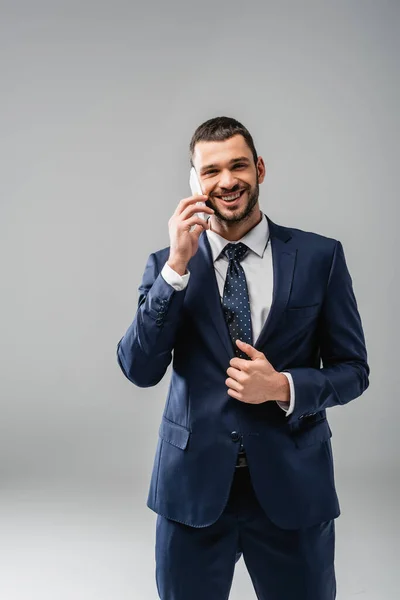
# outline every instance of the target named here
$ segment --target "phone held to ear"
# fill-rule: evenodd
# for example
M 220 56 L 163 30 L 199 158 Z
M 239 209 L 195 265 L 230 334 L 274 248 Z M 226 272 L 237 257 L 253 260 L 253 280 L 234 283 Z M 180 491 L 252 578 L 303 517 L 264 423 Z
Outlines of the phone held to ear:
M 189 184 L 191 189 L 192 195 L 203 194 L 200 182 L 196 171 L 194 167 L 191 167 L 190 173 Z M 206 221 L 208 221 L 210 214 L 201 212 L 195 214 L 199 215 L 198 216 Z M 205 206 L 207 204 L 204 202 L 197 202 L 196 204 Z

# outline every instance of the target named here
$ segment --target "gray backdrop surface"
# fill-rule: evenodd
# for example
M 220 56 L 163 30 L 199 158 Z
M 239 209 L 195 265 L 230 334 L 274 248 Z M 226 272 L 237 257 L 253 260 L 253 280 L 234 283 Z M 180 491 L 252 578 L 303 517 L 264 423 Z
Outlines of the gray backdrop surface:
M 232 116 L 248 127 L 268 170 L 260 191 L 260 206 L 275 222 L 334 237 L 343 243 L 365 332 L 371 374 L 369 390 L 353 403 L 328 410 L 342 515 L 338 522 L 338 587 L 344 599 L 360 592 L 369 600 L 391 599 L 390 585 L 394 585 L 394 552 L 399 458 L 397 434 L 399 420 L 398 211 L 400 3 L 395 1 L 283 2 L 182 2 L 134 4 L 122 1 L 27 1 L 2 2 L 0 24 L 1 106 L 1 320 L 0 519 L 3 524 L 0 548 L 7 567 L 0 576 L 0 596 L 13 600 L 40 598 L 73 599 L 156 598 L 153 570 L 154 515 L 144 505 L 170 373 L 155 388 L 137 389 L 123 375 L 116 362 L 115 347 L 134 317 L 143 270 L 149 253 L 169 245 L 168 221 L 180 199 L 190 195 L 188 145 L 195 128 L 206 119 L 220 115 Z M 231 598 L 254 593 L 241 565 Z

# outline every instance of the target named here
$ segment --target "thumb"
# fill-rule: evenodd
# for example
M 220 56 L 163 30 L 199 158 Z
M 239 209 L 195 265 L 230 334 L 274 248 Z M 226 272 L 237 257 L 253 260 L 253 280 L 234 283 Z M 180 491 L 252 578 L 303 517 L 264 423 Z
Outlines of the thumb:
M 244 352 L 253 360 L 260 358 L 265 358 L 265 355 L 249 344 L 237 339 L 236 342 L 237 346 Z
M 198 224 L 196 224 L 192 226 L 193 228 L 190 232 L 191 236 L 192 235 L 198 240 L 201 234 L 205 229 L 201 226 Z M 210 225 L 208 220 L 207 224 L 206 229 L 210 229 Z

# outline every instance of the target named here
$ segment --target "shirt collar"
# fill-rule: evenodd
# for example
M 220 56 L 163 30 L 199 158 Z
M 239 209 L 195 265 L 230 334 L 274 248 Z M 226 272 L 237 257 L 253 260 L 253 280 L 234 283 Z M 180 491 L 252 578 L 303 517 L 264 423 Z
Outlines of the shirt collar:
M 245 244 L 254 252 L 261 257 L 263 256 L 269 236 L 269 228 L 267 219 L 265 214 L 262 212 L 262 220 L 244 235 L 241 239 L 234 242 L 233 243 L 241 242 Z M 211 230 L 206 230 L 212 253 L 214 262 L 220 255 L 226 245 L 230 242 L 217 233 Z

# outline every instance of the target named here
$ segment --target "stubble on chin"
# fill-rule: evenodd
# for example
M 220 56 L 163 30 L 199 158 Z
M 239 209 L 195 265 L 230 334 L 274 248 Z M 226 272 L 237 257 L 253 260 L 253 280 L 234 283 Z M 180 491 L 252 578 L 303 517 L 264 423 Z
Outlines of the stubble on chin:
M 212 207 L 215 212 L 213 216 L 221 221 L 233 223 L 238 222 L 250 217 L 253 212 L 258 201 L 258 194 L 256 189 L 251 198 L 249 196 L 248 198 L 246 206 L 242 209 L 240 213 L 231 212 L 228 207 L 225 212 L 220 212 L 218 205 L 217 206 L 218 199 L 213 199 Z M 246 194 L 248 194 L 248 190 L 246 190 Z M 254 198 L 254 194 L 256 194 L 255 200 Z

